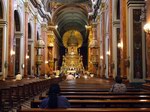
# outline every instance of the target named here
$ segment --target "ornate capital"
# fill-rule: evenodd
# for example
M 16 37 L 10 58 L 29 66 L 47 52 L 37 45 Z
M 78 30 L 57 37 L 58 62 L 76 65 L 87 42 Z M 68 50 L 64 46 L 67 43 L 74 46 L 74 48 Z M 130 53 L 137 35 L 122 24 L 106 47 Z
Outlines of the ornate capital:
M 97 26 L 97 22 L 93 22 L 92 24 L 92 28 L 96 28 Z
M 37 15 L 34 15 L 34 23 L 37 23 L 38 18 Z
M 42 26 L 41 27 L 43 31 L 47 31 L 47 25 L 48 24 L 44 23 L 40 25 Z
M 25 13 L 29 13 L 29 7 L 28 2 L 24 2 L 24 5 Z

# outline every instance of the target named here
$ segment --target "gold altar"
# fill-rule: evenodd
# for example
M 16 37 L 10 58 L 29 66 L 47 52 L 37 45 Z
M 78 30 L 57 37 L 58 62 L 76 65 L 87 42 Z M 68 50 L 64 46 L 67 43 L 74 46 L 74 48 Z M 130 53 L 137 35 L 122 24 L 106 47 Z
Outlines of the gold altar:
M 63 43 L 66 48 L 66 52 L 64 57 L 63 55 L 63 60 L 62 64 L 61 71 L 65 73 L 79 73 L 84 71 L 83 63 L 82 60 L 82 56 L 81 56 L 79 51 L 79 47 L 81 47 L 82 43 L 83 39 L 82 41 L 82 37 L 80 33 L 80 32 L 73 30 L 69 30 L 71 31 L 66 32 L 63 37 Z

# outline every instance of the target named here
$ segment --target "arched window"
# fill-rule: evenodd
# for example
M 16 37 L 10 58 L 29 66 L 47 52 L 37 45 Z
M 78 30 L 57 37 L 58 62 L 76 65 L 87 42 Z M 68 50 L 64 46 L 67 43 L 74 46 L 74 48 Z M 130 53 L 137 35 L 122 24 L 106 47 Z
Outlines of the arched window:
M 17 75 L 19 73 L 20 69 L 20 38 L 19 38 L 15 36 L 14 39 L 15 41 L 14 42 L 15 56 L 15 75 Z M 14 24 L 15 22 L 14 27 L 15 31 L 18 31 L 16 32 L 21 31 L 20 22 L 19 14 L 17 10 L 15 10 L 14 13 Z
M 14 13 L 15 25 L 14 23 L 16 31 L 21 31 L 20 28 L 20 22 L 19 15 L 17 10 L 16 9 Z
M 118 0 L 117 3 L 117 14 L 116 12 L 117 16 L 116 14 L 117 19 L 120 19 L 120 0 Z
M 0 19 L 3 19 L 3 12 L 2 1 L 0 0 Z

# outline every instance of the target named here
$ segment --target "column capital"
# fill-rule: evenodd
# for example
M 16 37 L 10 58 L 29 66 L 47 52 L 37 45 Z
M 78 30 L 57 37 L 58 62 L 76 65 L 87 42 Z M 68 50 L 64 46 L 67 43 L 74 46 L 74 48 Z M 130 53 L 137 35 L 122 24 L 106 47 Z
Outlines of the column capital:
M 34 23 L 37 23 L 38 19 L 38 16 L 36 15 L 34 15 Z
M 29 6 L 28 2 L 24 2 L 24 5 L 25 13 L 29 13 Z
M 97 22 L 92 22 L 92 28 L 96 28 L 97 26 Z
M 54 36 L 54 32 L 52 31 L 47 31 L 47 35 L 50 36 Z
M 43 23 L 42 22 L 41 27 L 43 31 L 47 31 L 47 23 Z

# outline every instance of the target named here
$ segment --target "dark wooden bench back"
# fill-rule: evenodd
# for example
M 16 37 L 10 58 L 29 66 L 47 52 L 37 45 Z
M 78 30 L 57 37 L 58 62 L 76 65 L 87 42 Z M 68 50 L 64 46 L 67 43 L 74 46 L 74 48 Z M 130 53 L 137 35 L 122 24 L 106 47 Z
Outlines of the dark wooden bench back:
M 62 95 L 68 99 L 83 99 L 81 100 L 90 99 L 105 99 L 103 100 L 112 99 L 150 99 L 150 95 Z M 47 95 L 43 96 L 39 96 L 40 101 L 41 100 L 48 97 Z
M 60 109 L 45 109 L 35 108 L 31 108 L 33 109 L 28 109 L 18 110 L 18 112 L 150 112 L 150 108 L 74 108 Z
M 135 107 L 133 108 L 141 107 L 145 107 L 149 108 L 150 106 L 150 100 L 136 100 L 130 99 L 132 100 L 126 99 L 127 100 L 123 99 L 125 100 L 69 100 L 69 101 L 71 105 L 71 107 L 80 108 L 86 108 L 90 107 L 94 108 L 92 107 L 99 108 L 97 107 L 101 108 L 99 107 L 108 108 L 112 107 L 116 108 L 119 107 L 117 108 L 121 107 L 128 108 Z M 41 100 L 35 100 L 31 101 L 31 108 L 38 108 L 41 102 Z

